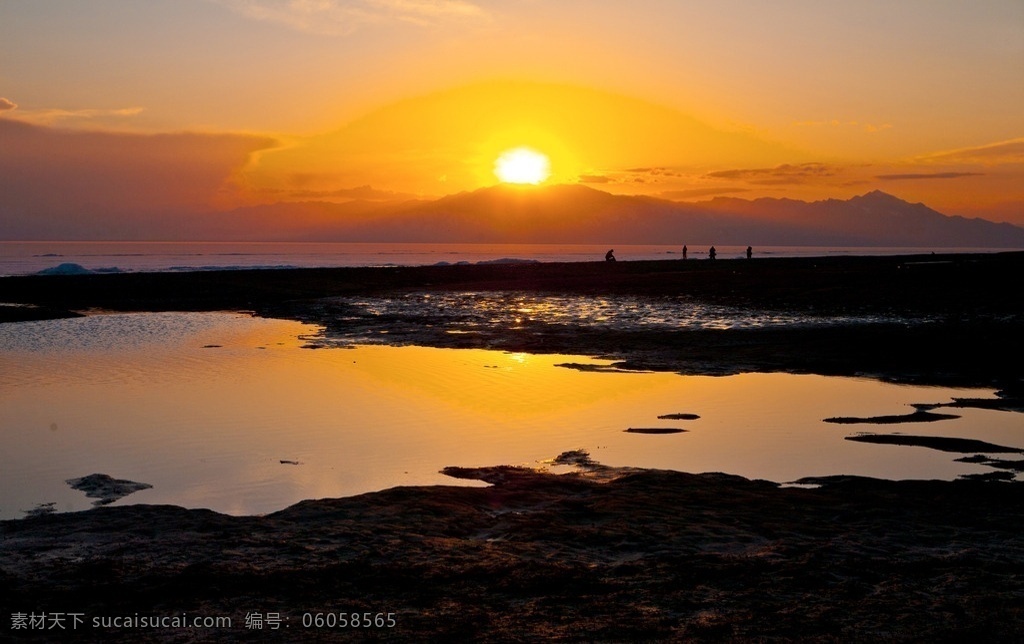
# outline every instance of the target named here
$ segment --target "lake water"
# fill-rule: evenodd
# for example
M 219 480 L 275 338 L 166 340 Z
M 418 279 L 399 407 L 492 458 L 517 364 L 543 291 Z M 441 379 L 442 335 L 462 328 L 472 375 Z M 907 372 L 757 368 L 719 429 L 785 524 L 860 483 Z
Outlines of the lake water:
M 865 444 L 843 440 L 858 430 L 972 438 L 1021 447 L 1020 414 L 959 408 L 960 419 L 886 427 L 828 425 L 822 418 L 910 413 L 912 403 L 945 402 L 954 397 L 992 397 L 992 391 L 891 385 L 866 379 L 777 374 L 698 377 L 664 373 L 594 373 L 558 367 L 561 362 L 607 364 L 576 356 L 532 355 L 490 351 L 377 346 L 312 350 L 301 348 L 320 331 L 314 326 L 229 313 L 100 314 L 84 318 L 0 325 L 0 518 L 19 518 L 39 504 L 52 503 L 57 511 L 88 509 L 92 502 L 64 481 L 96 472 L 153 485 L 115 503 L 168 503 L 235 514 L 267 513 L 308 498 L 345 496 L 399 485 L 466 484 L 438 474 L 443 466 L 540 465 L 564 451 L 583 448 L 602 464 L 699 472 L 718 471 L 784 482 L 815 475 L 854 474 L 890 478 L 953 478 L 992 469 L 954 461 L 957 455 L 924 448 Z M 628 428 L 687 428 L 685 433 L 658 435 L 625 433 Z M 697 421 L 659 420 L 659 414 L 698 413 Z
M 609 247 L 593 245 L 537 244 L 309 243 L 267 242 L 0 242 L 0 276 L 29 274 L 69 265 L 96 272 L 187 271 L 219 269 L 415 265 L 474 263 L 513 259 L 552 262 L 602 261 Z M 804 247 L 758 247 L 754 249 L 755 257 L 918 254 L 932 252 L 994 252 L 1001 249 L 958 248 L 952 249 L 870 247 L 864 248 Z M 681 258 L 681 247 L 665 245 L 628 245 L 615 247 L 616 256 L 623 261 Z M 718 258 L 745 257 L 745 246 L 718 246 Z M 708 247 L 690 244 L 689 255 L 692 259 L 705 258 Z

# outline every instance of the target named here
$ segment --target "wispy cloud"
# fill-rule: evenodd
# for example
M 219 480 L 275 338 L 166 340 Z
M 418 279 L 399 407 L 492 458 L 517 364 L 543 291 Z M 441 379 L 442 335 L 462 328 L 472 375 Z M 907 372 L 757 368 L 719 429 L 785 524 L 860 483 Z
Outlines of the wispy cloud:
M 890 123 L 878 124 L 867 123 L 856 121 L 843 121 L 836 119 L 831 120 L 815 120 L 797 121 L 792 124 L 798 127 L 807 127 L 820 128 L 824 127 L 837 129 L 842 128 L 859 130 L 868 133 L 875 133 L 894 128 Z
M 876 175 L 875 178 L 881 180 L 923 180 L 948 179 L 972 176 L 981 176 L 985 173 L 973 172 L 934 172 L 932 173 L 914 173 L 892 174 L 886 174 Z
M 466 0 L 208 0 L 226 7 L 250 19 L 280 24 L 296 30 L 323 35 L 345 35 L 365 24 L 393 21 L 409 22 L 422 25 L 428 25 L 444 20 L 473 18 L 477 19 L 486 17 L 486 12 L 478 5 Z
M 1024 163 L 1024 137 L 979 146 L 935 153 L 921 158 L 920 160 L 928 162 L 953 163 L 974 163 L 987 164 Z
M 125 118 L 137 116 L 145 110 L 141 107 L 132 107 L 130 108 L 106 109 L 82 109 L 72 110 L 53 108 L 34 110 L 18 110 L 17 115 L 18 120 L 38 125 L 52 125 L 61 121 L 80 119 L 81 120 L 115 118 Z
M 0 97 L 0 112 L 9 111 L 16 109 L 17 105 L 13 102 L 6 98 Z

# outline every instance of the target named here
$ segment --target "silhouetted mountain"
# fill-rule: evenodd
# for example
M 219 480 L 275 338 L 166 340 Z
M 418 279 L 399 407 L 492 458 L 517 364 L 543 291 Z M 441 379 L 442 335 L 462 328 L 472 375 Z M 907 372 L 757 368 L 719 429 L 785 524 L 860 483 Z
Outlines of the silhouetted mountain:
M 246 232 L 244 239 L 295 239 L 329 241 L 426 242 L 568 243 L 637 244 L 652 243 L 683 244 L 956 247 L 991 247 L 1024 248 L 1024 228 L 1009 224 L 947 216 L 920 204 L 911 204 L 879 190 L 845 200 L 831 199 L 813 202 L 767 198 L 748 200 L 721 197 L 698 203 L 681 203 L 647 197 L 614 195 L 581 185 L 534 187 L 499 185 L 426 202 L 414 201 L 401 203 L 353 202 L 339 204 L 316 202 L 271 205 L 240 209 L 206 219 L 206 224 L 218 237 L 239 238 L 230 231 Z

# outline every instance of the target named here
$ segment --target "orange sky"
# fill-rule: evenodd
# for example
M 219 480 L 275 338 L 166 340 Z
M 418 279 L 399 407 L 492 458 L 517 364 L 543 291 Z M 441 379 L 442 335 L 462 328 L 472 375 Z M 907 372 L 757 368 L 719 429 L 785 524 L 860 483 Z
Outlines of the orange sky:
M 550 157 L 550 183 L 582 183 L 611 192 L 691 201 L 721 195 L 743 197 L 844 198 L 878 189 L 944 212 L 1024 224 L 1024 5 L 1015 0 L 812 3 L 797 0 L 610 3 L 458 0 L 190 0 L 170 3 L 51 1 L 0 4 L 0 239 L 4 220 L 39 218 L 50 239 L 89 230 L 101 211 L 145 218 L 279 201 L 433 197 L 492 185 L 494 160 L 506 150 L 526 145 Z

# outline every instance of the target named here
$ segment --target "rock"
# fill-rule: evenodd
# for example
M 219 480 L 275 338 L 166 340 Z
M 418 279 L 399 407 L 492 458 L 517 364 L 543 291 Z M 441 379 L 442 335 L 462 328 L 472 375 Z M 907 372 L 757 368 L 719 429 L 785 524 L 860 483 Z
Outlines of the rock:
M 96 473 L 86 476 L 65 481 L 74 489 L 85 492 L 87 497 L 98 499 L 92 504 L 97 506 L 106 505 L 135 492 L 153 487 L 149 484 L 125 480 L 115 479 L 105 474 Z
M 671 434 L 687 432 L 685 429 L 665 427 L 652 427 L 650 428 L 629 428 L 623 431 L 627 433 L 652 434 Z

